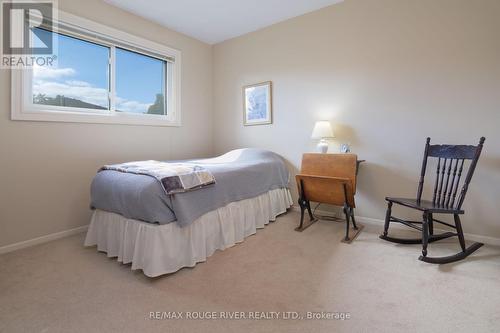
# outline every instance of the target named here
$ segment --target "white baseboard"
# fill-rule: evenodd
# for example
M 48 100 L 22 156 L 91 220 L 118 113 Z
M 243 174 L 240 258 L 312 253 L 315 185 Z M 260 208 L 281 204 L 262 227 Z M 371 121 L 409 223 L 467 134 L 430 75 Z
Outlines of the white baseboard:
M 493 237 L 474 234 L 468 233 L 464 233 L 465 239 L 469 241 L 479 242 L 490 245 L 495 246 L 500 246 L 500 238 Z M 385 220 L 366 217 L 359 216 L 355 216 L 356 220 L 362 223 L 373 225 L 380 226 L 382 231 Z M 317 210 L 316 212 L 321 215 L 328 215 L 340 218 L 343 216 L 339 216 L 339 213 L 335 214 L 335 212 L 323 211 Z M 391 223 L 391 229 L 409 230 L 401 224 L 395 223 Z M 300 212 L 300 208 L 294 204 L 293 210 Z M 439 232 L 443 232 L 447 230 L 437 228 L 433 229 Z
M 88 224 L 83 226 L 79 227 L 47 235 L 24 241 L 0 247 L 0 254 L 2 254 L 29 247 L 62 238 L 81 233 L 85 232 L 88 228 Z

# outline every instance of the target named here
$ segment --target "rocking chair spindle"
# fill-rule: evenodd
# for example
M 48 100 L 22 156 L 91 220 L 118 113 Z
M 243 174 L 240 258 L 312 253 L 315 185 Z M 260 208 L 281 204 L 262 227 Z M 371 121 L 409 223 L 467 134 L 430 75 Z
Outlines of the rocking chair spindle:
M 422 244 L 422 255 L 418 258 L 424 262 L 442 264 L 457 261 L 465 258 L 481 247 L 483 243 L 475 243 L 467 248 L 465 242 L 460 217 L 464 212 L 462 206 L 486 138 L 482 137 L 477 146 L 467 145 L 430 145 L 430 138 L 427 137 L 416 199 L 386 197 L 388 204 L 383 233 L 379 238 L 392 242 L 404 244 Z M 428 243 L 451 237 L 458 236 L 462 251 L 454 255 L 443 257 L 427 257 L 427 251 Z M 427 166 L 429 158 L 437 158 L 436 178 L 433 190 L 433 201 L 422 200 L 423 190 Z M 388 236 L 389 225 L 393 222 L 399 223 L 418 230 L 422 232 L 422 238 L 416 239 L 403 239 Z M 422 221 L 408 221 L 392 216 L 392 204 L 397 204 L 423 212 Z M 455 229 L 456 233 L 446 232 L 435 235 L 433 226 L 435 222 L 442 224 Z M 435 219 L 433 214 L 443 214 L 454 215 L 454 225 Z M 471 161 L 459 193 L 458 192 L 466 160 Z

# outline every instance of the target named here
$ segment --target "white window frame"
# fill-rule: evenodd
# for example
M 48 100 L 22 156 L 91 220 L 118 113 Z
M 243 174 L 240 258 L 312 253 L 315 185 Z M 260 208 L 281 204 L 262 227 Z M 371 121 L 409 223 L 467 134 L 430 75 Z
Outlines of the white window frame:
M 58 15 L 58 21 L 80 28 L 84 31 L 91 31 L 101 36 L 105 36 L 106 40 L 121 42 L 116 45 L 107 45 L 101 41 L 97 41 L 89 37 L 88 33 L 77 36 L 73 33 L 68 35 L 109 47 L 113 47 L 111 58 L 115 56 L 114 47 L 123 47 L 132 51 L 143 50 L 145 54 L 159 54 L 174 61 L 165 62 L 165 67 L 171 74 L 165 75 L 166 105 L 167 115 L 138 114 L 119 112 L 114 111 L 114 82 L 110 82 L 111 86 L 110 103 L 110 110 L 95 110 L 91 109 L 34 104 L 32 98 L 32 68 L 21 69 L 11 69 L 11 120 L 32 121 L 68 122 L 158 126 L 181 126 L 181 51 L 124 32 L 59 10 Z M 109 79 L 114 80 L 116 75 L 112 74 Z M 58 32 L 56 23 L 54 32 Z M 110 63 L 114 66 L 113 58 Z M 128 47 L 124 47 L 124 40 Z M 61 33 L 66 34 L 62 29 Z

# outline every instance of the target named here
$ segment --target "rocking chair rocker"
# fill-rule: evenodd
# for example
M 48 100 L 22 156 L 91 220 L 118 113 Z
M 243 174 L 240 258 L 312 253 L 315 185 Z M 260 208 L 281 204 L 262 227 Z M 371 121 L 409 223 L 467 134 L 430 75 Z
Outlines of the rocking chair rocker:
M 388 203 L 383 234 L 379 238 L 392 242 L 403 244 L 422 244 L 422 254 L 418 259 L 428 263 L 443 264 L 458 261 L 465 258 L 481 247 L 483 243 L 475 243 L 470 246 L 466 247 L 460 216 L 464 213 L 462 206 L 471 180 L 481 153 L 485 139 L 483 136 L 477 146 L 465 145 L 430 145 L 430 138 L 427 138 L 416 199 L 386 197 Z M 462 251 L 454 255 L 443 257 L 427 257 L 427 251 L 428 243 L 451 237 L 457 235 Z M 427 164 L 429 157 L 438 158 L 437 169 L 432 201 L 421 200 Z M 399 223 L 422 232 L 422 238 L 416 239 L 403 239 L 388 236 L 388 230 L 391 222 Z M 391 210 L 394 203 L 423 212 L 423 221 L 409 221 L 398 218 L 391 215 Z M 455 229 L 457 233 L 447 232 L 435 235 L 433 226 L 435 222 L 442 224 Z M 453 215 L 455 225 L 435 219 L 433 214 L 446 214 Z M 470 161 L 467 173 L 457 199 L 458 189 L 464 167 L 465 161 Z

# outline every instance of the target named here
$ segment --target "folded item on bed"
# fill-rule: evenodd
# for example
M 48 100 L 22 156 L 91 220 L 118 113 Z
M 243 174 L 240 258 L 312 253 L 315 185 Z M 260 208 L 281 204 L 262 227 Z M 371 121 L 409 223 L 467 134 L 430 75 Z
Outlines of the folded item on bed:
M 104 166 L 99 170 L 112 170 L 126 173 L 130 173 L 150 176 L 158 180 L 166 194 L 170 194 L 179 193 L 201 188 L 215 183 L 215 179 L 211 172 L 200 166 L 187 163 L 171 163 L 152 160 L 146 161 L 138 161 Z

